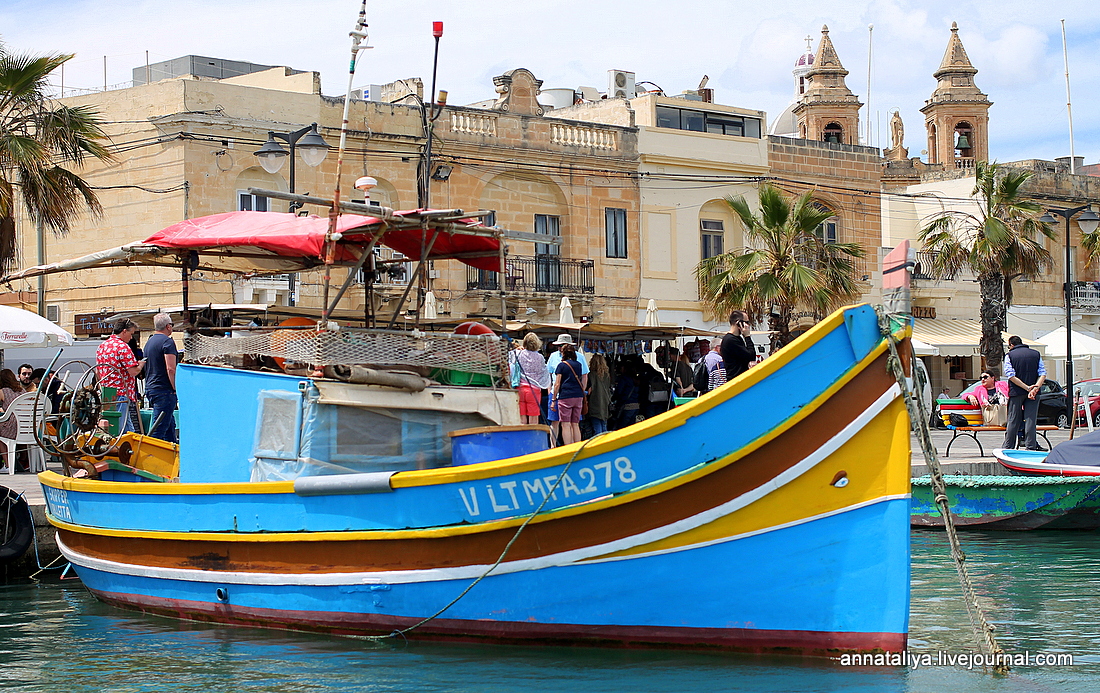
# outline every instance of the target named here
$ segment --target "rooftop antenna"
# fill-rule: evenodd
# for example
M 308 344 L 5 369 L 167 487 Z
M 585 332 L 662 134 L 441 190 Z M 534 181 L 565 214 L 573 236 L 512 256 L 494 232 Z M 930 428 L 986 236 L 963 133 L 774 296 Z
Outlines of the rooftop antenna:
M 341 194 L 340 181 L 344 154 L 346 146 L 352 86 L 360 51 L 372 48 L 368 45 L 361 45 L 369 42 L 366 18 L 366 0 L 362 0 L 362 4 L 355 27 L 350 33 L 352 41 L 348 85 L 345 97 L 338 153 L 333 204 L 329 214 L 329 224 L 325 239 L 325 264 L 323 302 L 324 311 L 318 327 L 323 330 L 327 324 L 332 308 L 329 304 L 329 296 L 331 280 L 331 269 L 335 259 L 336 242 L 337 238 L 336 228 L 340 210 Z
M 1070 87 L 1070 78 L 1068 60 L 1068 54 L 1065 25 L 1065 18 L 1061 20 L 1061 30 L 1062 34 L 1067 98 L 1067 110 L 1069 130 L 1070 158 L 1070 170 L 1071 174 L 1075 174 L 1075 158 L 1072 111 Z

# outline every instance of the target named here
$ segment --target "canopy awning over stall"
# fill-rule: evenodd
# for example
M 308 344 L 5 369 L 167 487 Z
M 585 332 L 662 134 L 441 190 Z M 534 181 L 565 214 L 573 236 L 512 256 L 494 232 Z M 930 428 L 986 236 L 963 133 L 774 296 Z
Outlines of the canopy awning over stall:
M 971 320 L 917 319 L 914 320 L 913 339 L 938 349 L 938 355 L 946 357 L 958 356 L 967 357 L 980 355 L 980 345 L 982 333 L 981 322 Z M 1037 341 L 1023 338 L 1023 343 L 1043 353 L 1047 345 Z M 1001 338 L 1007 343 L 1010 333 L 1004 331 Z
M 259 275 L 301 271 L 323 265 L 329 219 L 315 216 L 301 217 L 287 213 L 239 211 L 185 220 L 155 233 L 147 239 L 60 262 L 27 268 L 0 278 L 4 282 L 75 270 L 124 265 L 182 267 L 189 264 L 192 269 Z M 462 216 L 460 211 L 414 210 L 396 213 L 386 219 L 354 214 L 340 214 L 336 224 L 334 262 L 340 265 L 354 265 L 375 237 L 380 236 L 378 243 L 418 260 L 428 248 L 427 260 L 454 259 L 483 270 L 500 271 L 500 240 L 498 231 L 485 226 L 478 220 Z

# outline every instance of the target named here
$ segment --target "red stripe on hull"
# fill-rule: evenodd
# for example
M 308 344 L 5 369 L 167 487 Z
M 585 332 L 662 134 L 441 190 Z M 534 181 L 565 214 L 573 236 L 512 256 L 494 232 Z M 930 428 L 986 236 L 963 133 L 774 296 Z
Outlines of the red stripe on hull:
M 659 626 L 595 625 L 446 619 L 438 618 L 425 624 L 406 636 L 422 640 L 462 642 L 488 642 L 525 645 L 560 645 L 629 648 L 712 649 L 753 653 L 781 653 L 814 656 L 835 656 L 848 652 L 899 652 L 905 649 L 907 636 L 903 633 L 876 633 L 702 628 Z M 238 607 L 231 605 L 167 599 L 154 599 L 144 595 L 124 594 L 89 590 L 101 601 L 120 607 L 163 616 L 235 626 L 271 628 L 349 635 L 368 635 L 383 636 L 418 623 L 422 619 L 336 612 L 310 612 Z
M 1013 471 L 1019 472 L 1027 476 L 1042 477 L 1087 477 L 1100 476 L 1100 466 L 1093 470 L 1078 470 L 1068 469 L 1055 465 L 1049 465 L 1045 467 L 1017 466 L 1000 458 L 1000 463 L 1005 467 Z

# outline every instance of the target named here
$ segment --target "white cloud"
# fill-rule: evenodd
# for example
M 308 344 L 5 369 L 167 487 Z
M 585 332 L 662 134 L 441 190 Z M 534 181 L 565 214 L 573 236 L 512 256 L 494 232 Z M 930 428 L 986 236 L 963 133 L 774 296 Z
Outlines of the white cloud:
M 451 103 L 467 103 L 493 96 L 491 77 L 514 67 L 528 67 L 549 87 L 605 86 L 608 68 L 628 69 L 674 93 L 694 87 L 706 73 L 720 101 L 777 114 L 791 101 L 793 64 L 810 33 L 816 46 L 821 25 L 826 23 L 849 76 L 848 87 L 867 100 L 867 24 L 874 24 L 874 69 L 870 109 L 863 114 L 884 131 L 891 110 L 900 109 L 907 125 L 908 145 L 915 156 L 925 146 L 920 108 L 935 86 L 932 76 L 942 57 L 952 21 L 959 21 L 961 38 L 978 70 L 977 82 L 995 103 L 991 113 L 991 153 L 1001 160 L 1057 156 L 1067 150 L 1059 18 L 1066 17 L 1074 82 L 1077 149 L 1090 163 L 1100 159 L 1100 115 L 1091 107 L 1100 51 L 1100 4 L 1090 0 L 1051 1 L 1037 9 L 1032 0 L 839 0 L 826 4 L 804 0 L 778 0 L 752 5 L 715 0 L 675 4 L 653 0 L 559 0 L 554 3 L 517 3 L 511 0 L 408 0 L 398 3 L 367 3 L 372 45 L 360 64 L 356 85 L 414 76 L 430 79 L 432 51 L 431 21 L 444 20 L 438 86 L 449 90 Z M 146 49 L 154 62 L 193 53 L 322 72 L 325 93 L 340 94 L 346 86 L 349 37 L 359 6 L 358 0 L 240 0 L 235 3 L 195 0 L 9 0 L 0 4 L 1 37 L 13 51 L 78 53 L 66 69 L 67 86 L 103 87 L 103 55 L 107 55 L 107 83 L 129 81 L 132 68 L 144 64 Z

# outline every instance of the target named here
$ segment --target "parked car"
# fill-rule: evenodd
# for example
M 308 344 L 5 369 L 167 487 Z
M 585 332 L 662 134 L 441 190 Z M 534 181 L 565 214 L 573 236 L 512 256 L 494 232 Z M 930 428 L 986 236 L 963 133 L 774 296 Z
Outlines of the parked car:
M 1042 385 L 1038 396 L 1039 402 L 1037 424 L 1055 424 L 1062 428 L 1069 428 L 1069 418 L 1066 412 L 1067 404 L 1067 395 L 1063 387 L 1056 381 L 1047 379 Z
M 1087 417 L 1092 420 L 1094 428 L 1100 428 L 1100 378 L 1080 380 L 1074 385 L 1074 393 L 1076 405 L 1077 426 L 1086 426 L 1086 411 L 1083 405 L 1087 401 Z M 1077 397 L 1078 390 L 1082 394 Z

